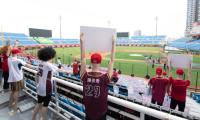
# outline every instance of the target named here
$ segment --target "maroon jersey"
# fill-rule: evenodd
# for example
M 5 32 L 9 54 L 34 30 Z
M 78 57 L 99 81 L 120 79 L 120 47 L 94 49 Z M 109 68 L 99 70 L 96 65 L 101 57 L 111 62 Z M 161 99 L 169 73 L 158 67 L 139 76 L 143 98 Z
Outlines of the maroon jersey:
M 184 102 L 186 101 L 186 94 L 187 88 L 190 84 L 190 80 L 183 80 L 173 79 L 171 76 L 169 79 L 170 81 L 171 86 L 172 84 L 171 96 L 172 98 L 179 101 Z
M 86 72 L 81 76 L 81 80 L 83 81 L 83 101 L 85 106 L 86 112 L 87 117 L 88 117 L 93 120 L 97 120 L 103 116 L 107 111 L 107 99 L 108 93 L 107 84 L 109 83 L 109 79 L 110 79 L 108 74 L 103 74 L 99 72 Z
M 6 72 L 9 71 L 8 64 L 8 57 L 10 57 L 5 54 L 3 54 L 2 57 L 2 70 Z
M 152 98 L 158 102 L 159 103 L 163 103 L 166 91 L 166 88 L 169 83 L 169 80 L 165 78 L 154 77 L 150 79 L 149 84 L 153 85 L 152 86 Z

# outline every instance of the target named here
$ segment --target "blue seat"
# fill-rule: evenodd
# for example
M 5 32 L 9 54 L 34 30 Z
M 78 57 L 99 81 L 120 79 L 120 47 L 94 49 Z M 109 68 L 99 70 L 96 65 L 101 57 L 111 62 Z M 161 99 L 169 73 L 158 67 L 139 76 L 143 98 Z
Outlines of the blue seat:
M 128 96 L 128 89 L 120 86 L 119 89 L 119 94 L 126 96 Z
M 110 92 L 114 92 L 113 85 L 112 84 L 108 84 L 108 89 Z

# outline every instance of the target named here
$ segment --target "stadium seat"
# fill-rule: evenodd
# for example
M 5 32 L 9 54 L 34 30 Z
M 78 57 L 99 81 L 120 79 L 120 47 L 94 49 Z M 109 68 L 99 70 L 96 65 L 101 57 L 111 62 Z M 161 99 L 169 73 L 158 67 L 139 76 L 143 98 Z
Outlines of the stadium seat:
M 128 96 L 128 89 L 125 87 L 121 87 L 120 85 L 119 90 L 119 94 L 126 96 Z
M 113 85 L 112 84 L 108 84 L 108 89 L 110 92 L 114 92 L 113 87 Z

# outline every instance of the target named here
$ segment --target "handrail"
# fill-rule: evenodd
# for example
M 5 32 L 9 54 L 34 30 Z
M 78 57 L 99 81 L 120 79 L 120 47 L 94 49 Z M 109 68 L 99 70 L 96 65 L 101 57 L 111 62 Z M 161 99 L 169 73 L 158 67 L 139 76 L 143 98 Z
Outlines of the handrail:
M 159 111 L 153 109 L 140 105 L 139 105 L 135 103 L 124 100 L 110 95 L 108 95 L 108 101 L 113 103 L 117 103 L 119 105 L 123 106 L 132 110 L 140 112 L 140 116 L 143 117 L 143 118 L 140 118 L 143 120 L 144 118 L 145 113 L 146 114 L 150 116 L 152 116 L 159 119 L 176 120 L 188 120 L 184 118 L 183 118 L 173 115 Z M 67 86 L 75 89 L 81 91 L 83 91 L 83 87 L 79 85 L 66 81 L 63 80 L 55 77 L 53 77 L 53 81 L 54 80 L 57 82 Z M 36 73 L 36 70 L 35 70 L 25 67 L 22 68 L 30 72 L 35 73 Z

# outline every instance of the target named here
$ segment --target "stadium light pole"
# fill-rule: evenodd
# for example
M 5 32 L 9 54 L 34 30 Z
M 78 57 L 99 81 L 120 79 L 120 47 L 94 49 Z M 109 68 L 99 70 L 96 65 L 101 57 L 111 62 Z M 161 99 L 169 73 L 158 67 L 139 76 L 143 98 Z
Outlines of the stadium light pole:
M 62 37 L 62 31 L 61 24 L 61 20 L 62 18 L 60 14 L 59 18 L 60 26 L 60 40 Z
M 158 16 L 156 16 L 155 19 L 156 24 L 156 28 L 154 29 L 156 29 L 155 34 L 157 38 L 157 34 L 158 28 L 157 29 L 158 26 Z

